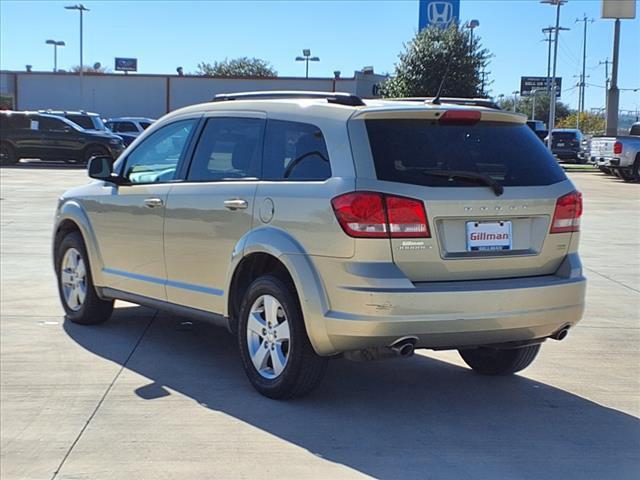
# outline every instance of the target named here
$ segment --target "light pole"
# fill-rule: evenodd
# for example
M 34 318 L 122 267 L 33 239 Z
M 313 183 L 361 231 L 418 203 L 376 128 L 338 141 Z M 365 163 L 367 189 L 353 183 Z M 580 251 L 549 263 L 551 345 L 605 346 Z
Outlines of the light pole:
M 63 41 L 58 41 L 50 39 L 47 39 L 45 43 L 49 45 L 53 45 L 54 53 L 54 66 L 53 73 L 57 72 L 57 47 L 61 47 L 65 46 L 65 42 Z
M 305 61 L 306 63 L 305 78 L 309 79 L 308 78 L 309 74 L 309 62 L 316 62 L 320 61 L 319 57 L 315 56 L 311 57 L 311 53 L 310 49 L 303 49 L 303 56 L 298 56 L 294 59 L 297 61 Z
M 474 19 L 475 20 L 470 20 L 466 26 L 470 31 L 470 52 L 473 53 L 473 33 L 474 29 L 478 27 L 480 24 L 478 20 Z
M 516 112 L 517 98 L 518 93 L 519 95 L 519 91 L 515 90 L 517 91 L 513 91 L 512 94 L 514 95 L 513 112 Z
M 80 68 L 79 72 L 80 78 L 80 105 L 82 108 L 84 91 L 83 78 L 83 69 L 84 71 L 83 62 L 83 15 L 84 11 L 90 11 L 82 4 L 78 4 L 70 6 L 63 7 L 68 10 L 75 10 L 79 11 L 80 17 Z
M 560 21 L 560 8 L 562 4 L 566 3 L 566 0 L 541 0 L 541 3 L 550 4 L 556 6 L 556 21 L 554 31 L 554 53 L 552 74 L 551 81 L 551 87 L 550 104 L 548 130 L 549 128 L 548 143 L 548 147 L 551 151 L 552 139 L 552 131 L 555 125 L 556 95 L 556 72 L 557 62 L 558 38 L 560 27 L 559 25 Z
M 535 89 L 531 90 L 530 94 L 532 97 L 532 115 L 531 120 L 533 121 L 535 120 L 536 110 L 536 95 L 542 90 L 540 89 Z

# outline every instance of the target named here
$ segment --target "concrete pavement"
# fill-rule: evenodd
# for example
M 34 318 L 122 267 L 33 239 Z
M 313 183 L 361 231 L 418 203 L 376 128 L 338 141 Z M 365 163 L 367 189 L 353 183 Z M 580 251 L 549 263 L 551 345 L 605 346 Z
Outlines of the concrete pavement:
M 429 478 L 616 479 L 637 478 L 640 466 L 640 187 L 589 170 L 569 174 L 586 196 L 581 251 L 589 279 L 588 302 L 585 319 L 563 342 L 546 342 L 536 363 L 519 375 L 509 378 L 482 378 L 468 370 L 455 352 L 421 352 L 412 358 L 370 363 L 332 361 L 325 381 L 311 397 L 291 402 L 273 402 L 255 393 L 242 373 L 234 338 L 223 330 L 198 322 L 185 326 L 180 318 L 121 303 L 112 320 L 101 326 L 83 327 L 63 322 L 50 259 L 51 222 L 56 199 L 66 188 L 87 181 L 83 170 L 32 165 L 0 170 L 1 255 L 0 350 L 1 479 L 159 479 L 304 478 L 315 479 L 386 478 Z

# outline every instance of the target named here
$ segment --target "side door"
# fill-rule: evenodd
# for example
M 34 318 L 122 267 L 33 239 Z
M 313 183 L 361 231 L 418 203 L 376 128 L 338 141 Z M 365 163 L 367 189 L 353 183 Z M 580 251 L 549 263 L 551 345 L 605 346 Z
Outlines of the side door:
M 40 142 L 38 156 L 41 158 L 56 158 L 65 159 L 76 158 L 84 143 L 81 132 L 62 119 L 49 116 L 41 116 L 39 120 Z
M 228 266 L 235 246 L 239 240 L 251 227 L 258 173 L 261 159 L 265 115 L 260 112 L 237 112 L 229 113 L 217 112 L 206 118 L 184 182 L 173 186 L 169 195 L 165 218 L 165 257 L 167 272 L 167 299 L 173 303 L 220 314 L 224 309 L 224 286 Z
M 178 175 L 200 118 L 178 119 L 156 130 L 127 155 L 117 162 L 115 168 L 130 183 L 118 186 L 105 184 L 103 194 L 86 203 L 86 208 L 96 235 L 104 265 L 103 272 L 108 287 L 155 299 L 166 300 L 165 284 L 166 274 L 164 259 L 163 227 L 167 195 Z

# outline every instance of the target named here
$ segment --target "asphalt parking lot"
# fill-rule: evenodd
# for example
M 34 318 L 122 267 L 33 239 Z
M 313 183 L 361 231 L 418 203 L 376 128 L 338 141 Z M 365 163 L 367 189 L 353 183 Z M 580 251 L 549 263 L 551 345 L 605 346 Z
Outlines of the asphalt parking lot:
M 604 479 L 638 478 L 640 464 L 640 185 L 628 184 L 590 169 L 569 173 L 586 198 L 581 250 L 589 282 L 587 312 L 581 324 L 562 342 L 547 341 L 532 367 L 511 378 L 480 378 L 465 367 L 456 352 L 420 352 L 412 358 L 370 363 L 333 360 L 324 383 L 311 397 L 291 402 L 276 402 L 258 395 L 244 378 L 234 339 L 221 329 L 201 323 L 183 324 L 180 318 L 121 303 L 112 320 L 102 326 L 86 327 L 65 323 L 57 295 L 50 257 L 51 223 L 57 197 L 69 187 L 89 181 L 82 169 L 35 165 L 0 169 L 1 243 L 1 397 L 1 479 L 78 479 L 245 478 L 348 479 L 352 478 L 455 479 Z

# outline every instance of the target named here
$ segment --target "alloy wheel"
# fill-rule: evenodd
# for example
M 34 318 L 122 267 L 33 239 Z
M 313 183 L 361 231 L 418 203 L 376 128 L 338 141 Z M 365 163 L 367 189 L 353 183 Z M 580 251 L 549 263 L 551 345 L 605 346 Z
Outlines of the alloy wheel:
M 62 262 L 60 272 L 61 281 L 64 298 L 67 305 L 72 311 L 78 311 L 81 309 L 87 294 L 86 269 L 84 261 L 79 251 L 74 248 L 69 248 L 65 253 Z

